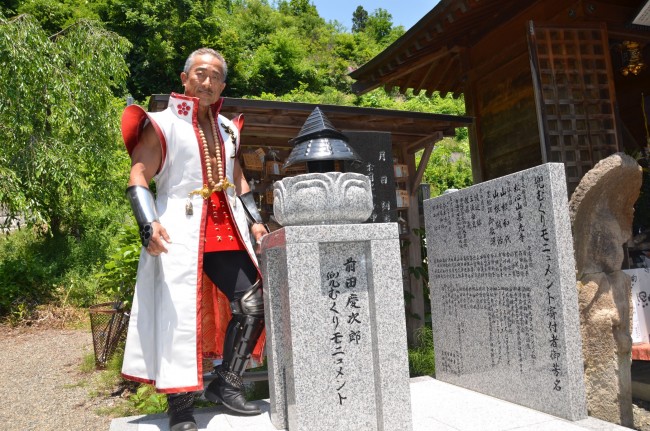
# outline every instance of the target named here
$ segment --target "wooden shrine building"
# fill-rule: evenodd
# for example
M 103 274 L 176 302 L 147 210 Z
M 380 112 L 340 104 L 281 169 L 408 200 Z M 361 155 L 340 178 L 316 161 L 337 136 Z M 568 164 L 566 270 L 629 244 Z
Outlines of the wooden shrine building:
M 387 49 L 351 74 L 354 91 L 362 93 L 382 85 L 403 92 L 410 88 L 416 91 L 451 93 L 456 97 L 464 95 L 467 115 L 476 118 L 469 131 L 474 181 L 481 182 L 548 162 L 565 163 L 569 194 L 574 190 L 582 176 L 601 159 L 617 151 L 637 152 L 648 145 L 649 139 L 645 105 L 650 92 L 650 70 L 646 65 L 650 58 L 650 0 L 441 0 L 432 10 Z

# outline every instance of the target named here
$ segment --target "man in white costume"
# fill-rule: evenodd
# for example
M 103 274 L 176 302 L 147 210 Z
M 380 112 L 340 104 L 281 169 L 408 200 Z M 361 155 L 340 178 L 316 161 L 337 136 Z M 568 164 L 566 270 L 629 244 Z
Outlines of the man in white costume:
M 219 114 L 228 66 L 220 53 L 202 47 L 190 55 L 180 76 L 185 94 L 171 94 L 168 107 L 164 112 L 148 113 L 135 104 L 127 107 L 122 118 L 122 135 L 132 161 L 127 194 L 139 226 L 143 245 L 127 338 L 122 373 L 125 378 L 155 385 L 157 391 L 168 394 L 170 430 L 175 431 L 198 430 L 193 415 L 193 392 L 203 390 L 203 358 L 223 358 L 222 364 L 214 370 L 216 377 L 205 389 L 206 398 L 244 414 L 259 414 L 259 408 L 244 399 L 241 376 L 251 355 L 258 361 L 262 360 L 264 342 L 261 279 L 254 248 L 267 231 L 258 212 L 238 160 L 240 130 L 243 123 L 241 116 L 232 122 Z M 152 178 L 156 186 L 156 199 L 148 188 Z

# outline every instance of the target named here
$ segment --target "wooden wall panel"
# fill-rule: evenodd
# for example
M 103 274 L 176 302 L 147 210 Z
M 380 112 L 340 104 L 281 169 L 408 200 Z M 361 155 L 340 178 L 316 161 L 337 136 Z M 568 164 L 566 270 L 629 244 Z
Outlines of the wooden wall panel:
M 605 25 L 589 28 L 534 25 L 530 23 L 531 56 L 534 72 L 539 119 L 543 127 L 543 157 L 546 162 L 564 162 L 569 195 L 577 186 L 581 178 L 600 160 L 619 150 L 620 137 L 617 126 L 616 99 Z
M 485 167 L 483 180 L 491 179 L 535 166 L 541 163 L 541 156 L 532 81 L 527 53 L 521 52 L 514 58 L 506 62 L 500 67 L 484 75 L 476 84 L 476 110 L 482 118 L 476 135 L 482 144 L 482 155 Z

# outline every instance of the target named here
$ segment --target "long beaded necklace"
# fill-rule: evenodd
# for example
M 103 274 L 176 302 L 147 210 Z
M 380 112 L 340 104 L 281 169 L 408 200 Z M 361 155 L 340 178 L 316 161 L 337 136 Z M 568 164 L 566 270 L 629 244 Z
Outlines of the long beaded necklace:
M 224 173 L 223 163 L 221 153 L 221 146 L 218 137 L 216 124 L 212 115 L 210 117 L 211 130 L 215 148 L 215 154 L 218 182 L 214 181 L 213 173 L 214 167 L 210 155 L 209 146 L 203 130 L 199 124 L 198 126 L 199 136 L 201 140 L 207 175 L 208 184 L 204 184 L 203 188 L 190 192 L 186 205 L 186 215 L 193 215 L 193 210 L 191 200 L 191 195 L 200 195 L 207 200 L 214 191 L 224 191 L 231 187 L 235 186 L 227 180 Z

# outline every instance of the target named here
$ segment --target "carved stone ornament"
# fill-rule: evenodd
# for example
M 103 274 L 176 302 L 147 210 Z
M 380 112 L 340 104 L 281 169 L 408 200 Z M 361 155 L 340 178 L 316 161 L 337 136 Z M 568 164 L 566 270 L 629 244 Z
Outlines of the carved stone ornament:
M 362 223 L 370 217 L 373 207 L 371 186 L 369 178 L 363 174 L 353 173 L 328 172 L 326 173 L 311 173 L 285 178 L 274 183 L 274 198 L 273 205 L 275 218 L 282 226 Z

